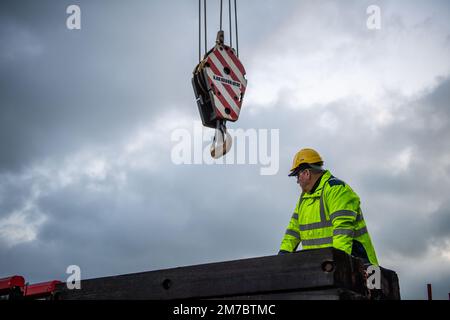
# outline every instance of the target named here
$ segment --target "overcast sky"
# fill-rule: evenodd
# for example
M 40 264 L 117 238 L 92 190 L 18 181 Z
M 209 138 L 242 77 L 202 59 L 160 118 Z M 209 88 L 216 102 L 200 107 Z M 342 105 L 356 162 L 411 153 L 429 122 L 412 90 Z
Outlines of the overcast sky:
M 426 283 L 433 283 L 434 298 L 447 299 L 450 288 L 450 9 L 449 1 L 317 1 L 238 0 L 240 57 L 247 71 L 248 87 L 239 121 L 228 125 L 232 129 L 279 131 L 279 143 L 268 150 L 279 155 L 279 169 L 274 175 L 261 175 L 262 164 L 175 164 L 171 157 L 175 143 L 171 137 L 176 129 L 193 133 L 200 119 L 191 86 L 192 71 L 198 59 L 198 5 L 196 0 L 146 1 L 0 1 L 0 8 L 0 277 L 18 274 L 33 282 L 67 278 L 67 265 L 80 265 L 83 278 L 88 278 L 276 254 L 299 195 L 295 179 L 286 177 L 295 152 L 304 147 L 313 147 L 321 153 L 333 174 L 350 184 L 361 197 L 364 215 L 381 265 L 398 272 L 403 299 L 426 299 Z M 218 27 L 218 1 L 208 1 L 208 46 L 212 47 Z M 68 30 L 66 8 L 73 3 L 81 7 L 81 30 Z M 366 8 L 373 4 L 381 8 L 381 29 L 368 29 Z

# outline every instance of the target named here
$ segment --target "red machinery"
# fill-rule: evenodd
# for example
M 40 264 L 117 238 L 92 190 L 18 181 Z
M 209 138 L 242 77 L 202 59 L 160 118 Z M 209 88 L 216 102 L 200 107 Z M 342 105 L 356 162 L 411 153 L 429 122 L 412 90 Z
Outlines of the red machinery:
M 53 281 L 46 282 L 29 285 L 25 287 L 24 293 L 24 297 L 27 299 L 50 299 L 52 300 L 56 298 L 55 294 L 56 292 L 56 285 L 62 283 L 62 282 L 57 280 L 53 280 Z
M 23 289 L 25 285 L 25 281 L 23 277 L 21 276 L 16 275 L 9 277 L 0 279 L 0 297 L 3 296 L 8 298 L 6 299 L 14 299 L 18 298 L 22 296 Z
M 48 299 L 52 300 L 57 298 L 56 293 L 56 285 L 63 282 L 56 280 L 34 284 L 29 285 L 25 283 L 25 279 L 21 276 L 16 275 L 9 277 L 0 279 L 0 299 L 7 299 L 11 300 L 24 299 Z

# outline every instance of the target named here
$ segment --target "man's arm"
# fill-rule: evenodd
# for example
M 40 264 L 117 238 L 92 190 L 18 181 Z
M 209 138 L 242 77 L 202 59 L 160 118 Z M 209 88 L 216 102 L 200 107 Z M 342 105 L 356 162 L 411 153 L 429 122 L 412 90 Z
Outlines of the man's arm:
M 353 236 L 357 214 L 360 206 L 360 200 L 358 196 L 349 186 L 342 182 L 340 183 L 331 184 L 327 186 L 327 191 L 325 194 L 325 202 L 326 202 L 332 223 L 333 229 L 333 247 L 342 250 L 349 254 L 352 252 Z
M 280 246 L 280 250 L 277 254 L 282 254 L 287 253 L 294 252 L 297 248 L 300 242 L 300 236 L 298 222 L 298 213 L 296 212 L 295 211 L 291 218 Z

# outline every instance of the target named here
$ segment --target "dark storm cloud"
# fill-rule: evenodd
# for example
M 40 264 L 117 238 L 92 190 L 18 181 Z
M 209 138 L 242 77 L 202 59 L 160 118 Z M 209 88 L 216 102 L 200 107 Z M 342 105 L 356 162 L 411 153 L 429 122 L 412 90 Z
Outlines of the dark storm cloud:
M 0 156 L 0 170 L 17 170 L 37 159 L 47 156 L 55 157 L 85 145 L 98 145 L 114 143 L 135 126 L 161 112 L 166 106 L 191 98 L 192 93 L 186 84 L 192 67 L 180 58 L 180 53 L 188 61 L 194 62 L 195 52 L 189 49 L 192 40 L 195 10 L 185 2 L 171 3 L 164 7 L 156 2 L 135 1 L 133 6 L 123 7 L 122 2 L 109 2 L 107 6 L 99 2 L 81 2 L 82 18 L 82 30 L 70 31 L 65 27 L 67 2 L 42 2 L 2 2 L 0 27 L 3 46 L 0 62 L 1 103 L 0 116 L 0 144 L 3 149 Z
M 0 212 L 10 212 L 19 207 L 24 203 L 31 193 L 31 186 L 28 184 L 24 184 L 17 180 L 13 175 L 4 174 L 0 176 L 1 183 L 0 184 Z M 32 181 L 30 179 L 28 182 Z
M 450 241 L 450 204 L 448 200 L 433 213 L 431 219 L 432 219 L 431 226 L 431 234 L 433 238 L 435 237 L 439 241 L 447 240 Z
M 393 214 L 389 216 L 396 222 L 391 226 L 402 225 L 401 237 L 394 237 L 395 231 L 393 227 L 384 233 L 383 239 L 391 239 L 385 246 L 401 255 L 419 256 L 426 254 L 426 248 L 432 240 L 434 245 L 445 248 L 450 237 L 450 224 L 448 220 L 450 208 L 447 198 L 448 183 L 450 165 L 447 159 L 450 148 L 449 141 L 443 137 L 450 136 L 450 112 L 448 108 L 450 85 L 449 79 L 445 79 L 433 92 L 416 102 L 403 106 L 404 113 L 408 112 L 409 116 L 404 117 L 403 121 L 394 121 L 385 133 L 385 138 L 391 141 L 403 141 L 412 146 L 413 151 L 410 164 L 407 171 L 397 176 L 385 172 L 383 181 L 379 177 L 368 181 L 379 181 L 369 186 L 372 193 L 381 193 L 390 194 L 400 202 L 409 203 L 403 210 L 408 211 L 397 215 Z M 426 208 L 426 202 L 434 202 L 439 208 L 430 212 Z M 421 121 L 421 126 L 413 126 L 416 121 Z M 406 244 L 408 250 L 402 250 Z M 400 147 L 400 143 L 394 145 Z

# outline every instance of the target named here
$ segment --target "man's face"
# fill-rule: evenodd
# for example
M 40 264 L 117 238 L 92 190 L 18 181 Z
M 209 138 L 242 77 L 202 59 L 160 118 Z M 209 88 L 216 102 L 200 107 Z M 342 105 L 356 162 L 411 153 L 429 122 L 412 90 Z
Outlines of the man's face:
M 311 179 L 311 175 L 309 170 L 307 169 L 300 171 L 297 176 L 297 182 L 300 186 L 303 192 L 307 192 L 308 191 L 307 188 Z

